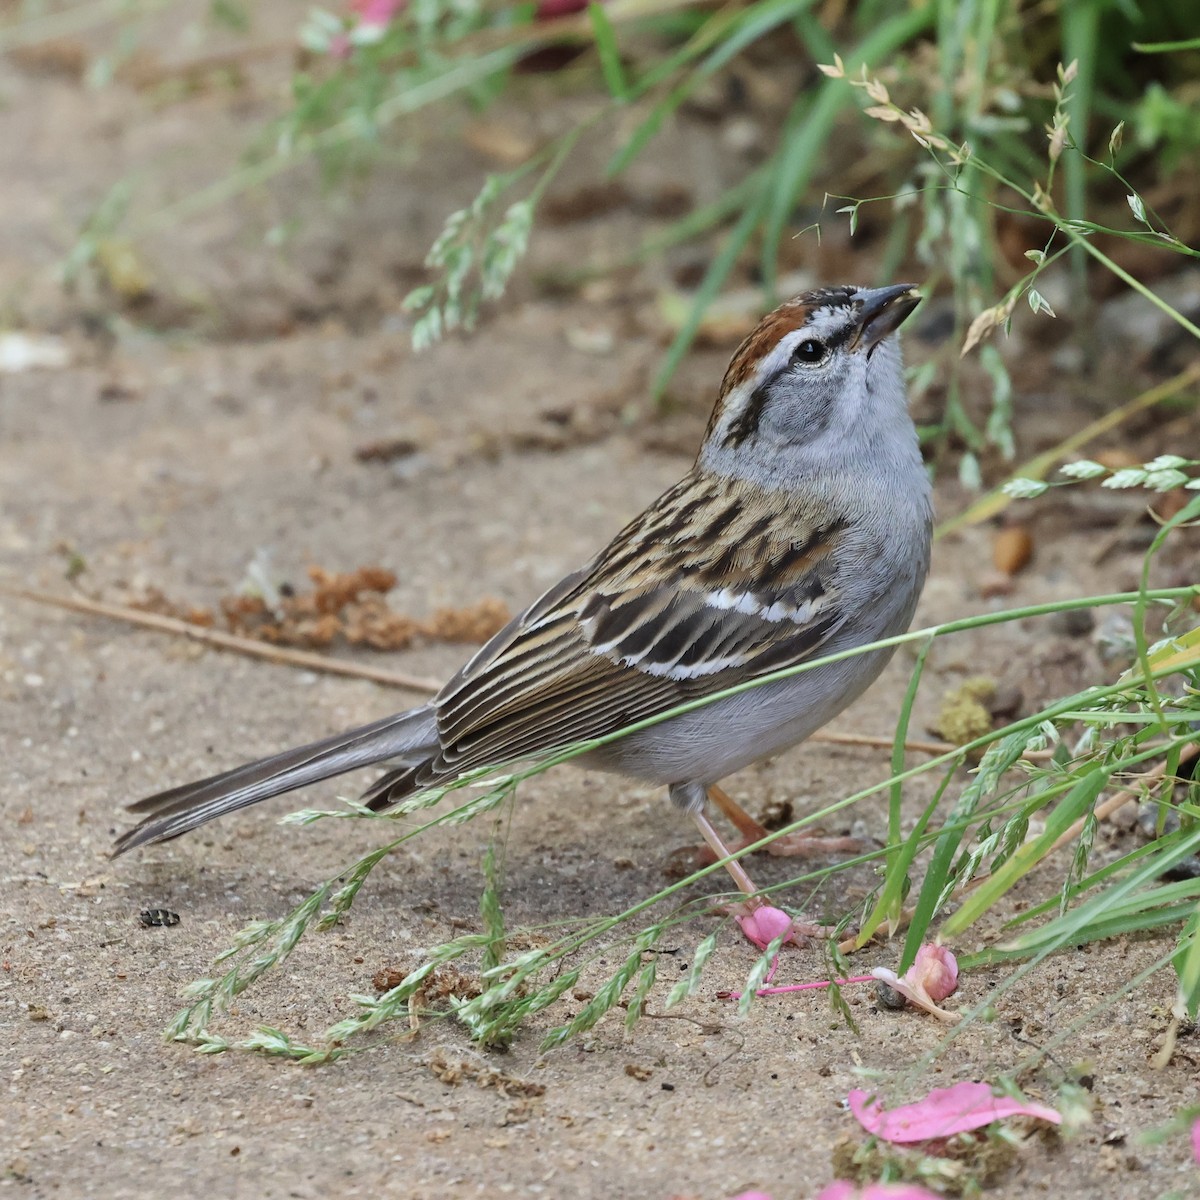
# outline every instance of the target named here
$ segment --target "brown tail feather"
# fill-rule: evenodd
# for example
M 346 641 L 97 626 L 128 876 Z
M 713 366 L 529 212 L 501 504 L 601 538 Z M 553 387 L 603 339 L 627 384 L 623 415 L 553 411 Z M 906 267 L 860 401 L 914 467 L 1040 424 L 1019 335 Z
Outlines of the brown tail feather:
M 130 805 L 128 810 L 145 815 L 140 823 L 118 837 L 112 854 L 118 855 L 139 845 L 171 839 L 215 818 L 303 786 L 358 768 L 397 758 L 417 765 L 438 752 L 436 725 L 431 708 L 421 707 L 203 779 L 149 796 Z

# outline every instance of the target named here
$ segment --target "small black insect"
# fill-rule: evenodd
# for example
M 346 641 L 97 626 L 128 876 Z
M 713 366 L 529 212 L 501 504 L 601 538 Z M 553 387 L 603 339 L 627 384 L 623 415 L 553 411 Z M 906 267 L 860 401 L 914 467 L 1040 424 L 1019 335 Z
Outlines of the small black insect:
M 170 910 L 162 908 L 141 910 L 139 917 L 140 923 L 145 927 L 171 927 L 179 924 L 181 918 L 178 914 Z

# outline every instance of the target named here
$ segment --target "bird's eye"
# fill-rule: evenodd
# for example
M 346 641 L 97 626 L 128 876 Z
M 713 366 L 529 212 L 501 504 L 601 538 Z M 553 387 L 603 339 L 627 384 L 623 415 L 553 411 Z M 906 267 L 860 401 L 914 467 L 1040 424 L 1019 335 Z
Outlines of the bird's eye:
M 810 365 L 820 363 L 827 355 L 827 346 L 822 341 L 807 339 L 798 344 L 793 351 L 792 358 L 794 362 Z

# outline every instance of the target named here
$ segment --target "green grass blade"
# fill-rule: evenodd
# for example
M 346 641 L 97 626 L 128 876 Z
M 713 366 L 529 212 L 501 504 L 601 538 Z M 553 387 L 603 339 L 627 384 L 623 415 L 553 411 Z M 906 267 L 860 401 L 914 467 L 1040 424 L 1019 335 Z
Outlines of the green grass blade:
M 1177 952 L 1173 959 L 1178 981 L 1177 1015 L 1195 1021 L 1200 1010 L 1200 935 L 1200 902 L 1191 913 L 1180 934 Z
M 883 888 L 873 911 L 863 923 L 858 936 L 859 944 L 865 944 L 885 920 L 894 921 L 901 911 L 911 864 L 922 842 L 924 831 L 945 789 L 949 776 L 945 778 L 931 805 L 927 807 L 908 839 L 901 839 L 901 826 L 905 756 L 905 748 L 912 710 L 929 650 L 932 645 L 932 639 L 922 645 L 917 655 L 902 704 L 893 742 L 891 761 L 893 782 L 889 790 L 889 821 Z
M 480 911 L 487 942 L 482 958 L 481 969 L 486 971 L 496 967 L 502 962 L 506 951 L 506 932 L 500 896 L 502 881 L 503 867 L 497 865 L 495 849 L 497 833 L 494 829 L 492 840 L 484 856 L 483 869 L 485 885 L 480 896 Z
M 855 942 L 859 947 L 865 945 L 885 921 L 891 921 L 901 912 L 910 870 L 917 854 L 925 843 L 925 832 L 934 813 L 940 804 L 955 772 L 947 771 L 934 796 L 922 813 L 909 837 L 899 846 L 895 860 L 888 863 L 885 874 L 884 885 L 870 914 L 862 923 Z M 902 955 L 899 971 L 904 972 L 911 964 L 911 960 Z M 920 931 L 920 937 L 914 945 L 913 956 L 928 924 L 927 919 Z
M 1200 49 L 1200 38 L 1186 40 L 1154 43 L 1144 43 L 1132 42 L 1132 48 L 1140 53 L 1148 54 L 1184 52 Z
M 902 703 L 894 737 L 891 758 L 892 776 L 899 776 L 905 769 L 905 744 L 907 740 L 912 711 L 929 651 L 933 643 L 931 638 L 919 649 Z M 902 814 L 903 784 L 898 778 L 889 791 L 888 858 L 888 871 L 892 870 L 894 859 L 891 848 L 899 846 Z
M 1072 890 L 1070 898 L 1073 902 L 1103 884 L 1127 873 L 1145 859 L 1168 851 L 1176 844 L 1187 837 L 1187 830 L 1178 830 L 1174 833 L 1166 835 L 1138 847 L 1078 882 Z M 1014 929 L 1060 909 L 1060 896 L 1053 896 L 1017 914 L 1006 922 L 1005 928 Z
M 1195 879 L 1175 884 L 1157 883 L 1163 873 L 1200 851 L 1200 830 L 1194 830 L 1170 849 L 1154 856 L 1139 869 L 1074 910 L 1019 938 L 966 959 L 967 966 L 985 961 L 1000 961 L 1000 957 L 1044 957 L 1067 945 L 1078 944 L 1108 936 L 1152 928 L 1181 919 L 1188 914 L 1169 907 L 1181 897 L 1189 899 L 1200 885 Z
M 961 907 L 946 920 L 944 930 L 949 937 L 959 934 L 981 916 L 1049 853 L 1057 839 L 1077 820 L 1089 812 L 1110 778 L 1110 772 L 1098 766 L 1083 776 L 1059 803 L 1047 819 L 1042 833 L 1019 848 L 965 900 Z
M 911 963 L 937 910 L 948 892 L 953 861 L 969 823 L 983 796 L 1020 758 L 1032 734 L 1032 730 L 1018 728 L 987 751 L 970 786 L 964 789 L 948 818 L 938 839 L 917 900 L 902 953 L 902 962 Z M 956 758 L 941 786 L 947 785 L 957 763 Z
M 822 154 L 837 116 L 849 104 L 848 85 L 839 80 L 827 79 L 820 86 L 816 97 L 808 105 L 798 105 L 788 123 L 789 132 L 778 156 L 779 163 L 765 220 L 762 256 L 762 272 L 765 290 L 772 294 L 777 275 L 776 258 L 779 244 L 800 194 L 808 184 L 822 159 Z M 929 28 L 934 18 L 934 4 L 926 3 L 890 19 L 864 39 L 859 46 L 844 56 L 848 70 L 877 62 Z
M 588 14 L 592 24 L 594 39 L 606 85 L 614 99 L 622 103 L 628 100 L 629 91 L 613 26 L 601 4 L 593 0 L 588 7 Z
M 697 290 L 687 317 L 668 350 L 655 380 L 652 395 L 656 401 L 661 398 L 672 375 L 691 345 L 705 311 L 718 292 L 756 228 L 764 208 L 764 194 L 760 192 L 748 205 L 710 265 L 700 286 Z
M 703 939 L 698 945 L 693 955 L 693 960 L 687 972 L 672 988 L 664 1005 L 664 1011 L 668 1011 L 683 1000 L 692 996 L 698 991 L 704 967 L 716 948 L 718 931 L 714 931 Z
M 606 175 L 611 178 L 624 170 L 641 152 L 660 129 L 664 120 L 705 80 L 723 68 L 737 54 L 772 30 L 790 19 L 812 0 L 772 0 L 745 10 L 731 26 L 731 32 L 662 99 L 657 103 L 623 148 L 615 155 L 606 168 Z M 638 94 L 647 87 L 649 78 L 658 78 L 661 71 L 645 80 L 632 94 Z

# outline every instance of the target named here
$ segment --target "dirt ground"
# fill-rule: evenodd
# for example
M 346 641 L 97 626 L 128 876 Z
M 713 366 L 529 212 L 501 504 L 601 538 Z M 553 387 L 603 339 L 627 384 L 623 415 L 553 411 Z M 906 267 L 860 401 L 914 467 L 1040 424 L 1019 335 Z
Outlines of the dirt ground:
M 645 406 L 647 381 L 662 353 L 657 297 L 690 266 L 683 255 L 566 292 L 544 283 L 553 266 L 612 255 L 653 221 L 654 202 L 682 184 L 698 203 L 729 169 L 719 127 L 685 116 L 631 178 L 629 193 L 585 212 L 586 160 L 558 186 L 560 220 L 540 229 L 523 280 L 476 334 L 413 357 L 398 307 L 442 218 L 494 163 L 456 137 L 384 165 L 341 200 L 307 177 L 204 212 L 134 242 L 148 285 L 132 305 L 94 285 L 67 292 L 56 271 L 80 223 L 118 179 L 139 178 L 135 215 L 152 212 L 233 166 L 249 132 L 272 111 L 285 62 L 237 85 L 170 94 L 131 80 L 89 91 L 69 57 L 30 53 L 0 63 L 0 326 L 63 337 L 69 364 L 0 376 L 0 583 L 125 601 L 156 587 L 176 600 L 209 605 L 236 589 L 264 548 L 278 577 L 302 583 L 309 564 L 342 571 L 377 562 L 398 574 L 392 607 L 419 616 L 493 595 L 514 609 L 578 563 L 689 465 L 729 347 L 697 349 L 658 416 Z M 333 802 L 333 785 L 253 810 L 176 842 L 109 860 L 122 804 L 154 790 L 387 713 L 420 697 L 196 647 L 182 640 L 0 596 L 0 818 L 0 1023 L 0 1187 L 24 1196 L 464 1196 L 727 1197 L 751 1186 L 799 1200 L 831 1180 L 834 1143 L 862 1137 L 841 1103 L 873 1071 L 901 1098 L 959 1079 L 995 1080 L 1171 945 L 1168 939 L 1123 940 L 1052 959 L 920 1071 L 945 1034 L 934 1020 L 878 1009 L 868 988 L 847 989 L 857 1036 L 815 991 L 761 1002 L 742 1018 L 715 991 L 741 985 L 755 953 L 729 929 L 695 1000 L 626 1031 L 617 1015 L 544 1056 L 537 1044 L 578 1002 L 541 1014 L 504 1054 L 479 1051 L 450 1021 L 318 1069 L 240 1052 L 208 1057 L 160 1038 L 181 994 L 248 920 L 276 917 L 378 840 L 376 824 L 327 821 L 304 830 L 274 824 L 284 811 Z M 1197 1177 L 1182 1136 L 1151 1146 L 1136 1139 L 1200 1097 L 1195 1044 L 1185 1037 L 1165 1071 L 1150 1066 L 1166 1029 L 1172 984 L 1163 973 L 1099 1013 L 1021 1082 L 1052 1103 L 1069 1068 L 1089 1077 L 1092 1122 L 1068 1138 L 1024 1142 L 990 1194 L 1143 1198 L 1195 1194 Z M 423 837 L 375 872 L 343 926 L 309 936 L 285 966 L 240 1001 L 228 1031 L 275 1024 L 302 1038 L 347 1014 L 381 967 L 412 967 L 424 949 L 476 927 L 487 821 Z M 664 885 L 668 853 L 692 832 L 653 790 L 563 767 L 524 786 L 507 834 L 506 915 L 512 927 L 619 910 Z M 986 597 L 993 529 L 975 528 L 939 543 L 917 623 L 1132 585 L 1146 527 L 1116 537 L 1123 511 L 1084 523 L 1062 505 L 1034 525 L 1036 557 L 1005 597 Z M 937 647 L 917 711 L 923 727 L 945 689 L 980 671 L 1020 690 L 1021 711 L 1103 676 L 1094 635 L 1033 622 L 969 635 Z M 1012 355 L 1022 452 L 1033 452 L 1136 392 L 1152 376 L 1129 370 L 1083 377 L 1072 344 L 1026 323 Z M 755 812 L 788 800 L 803 813 L 887 775 L 887 752 L 812 744 L 734 778 L 729 787 Z M 889 735 L 909 672 L 903 655 L 835 728 Z M 397 655 L 356 655 L 423 675 L 448 676 L 469 648 L 429 643 Z M 803 267 L 826 283 L 833 268 L 873 277 L 872 244 L 858 260 L 833 234 Z M 1200 444 L 1194 416 L 1135 428 L 1139 453 Z M 577 118 L 566 100 L 501 116 L 541 137 Z M 786 979 L 819 978 L 823 959 L 815 949 L 784 956 Z M 297 213 L 301 232 L 280 251 L 264 246 L 263 230 Z M 538 1097 L 480 1083 L 478 1067 L 542 1086 Z M 974 1004 L 1003 973 L 966 974 L 956 1003 Z M 661 974 L 680 969 L 711 923 L 698 918 Z M 393 438 L 412 444 L 393 462 L 364 461 L 355 452 Z M 882 803 L 846 815 L 859 833 L 884 835 Z M 869 873 L 820 900 L 833 911 L 860 898 Z M 137 914 L 155 906 L 181 914 L 176 927 L 142 928 Z M 967 498 L 953 481 L 938 484 L 939 513 L 958 512 Z M 911 360 L 933 352 L 933 319 L 908 337 Z M 773 859 L 753 866 L 763 880 L 785 879 L 793 866 Z M 897 947 L 863 953 L 861 965 L 894 964 Z M 1135 835 L 1117 827 L 1101 835 L 1119 850 Z M 913 812 L 931 793 L 921 782 L 909 789 Z M 553 98 L 554 77 L 524 85 Z

